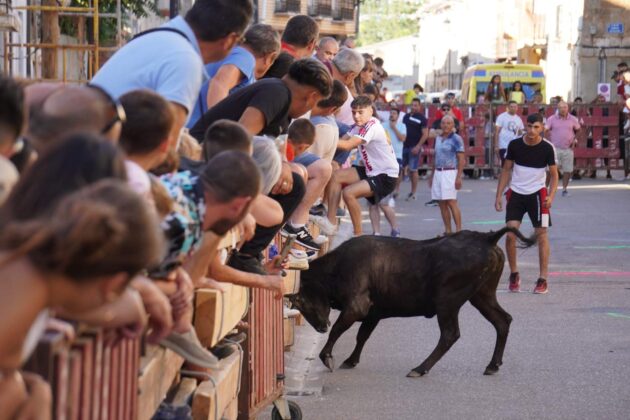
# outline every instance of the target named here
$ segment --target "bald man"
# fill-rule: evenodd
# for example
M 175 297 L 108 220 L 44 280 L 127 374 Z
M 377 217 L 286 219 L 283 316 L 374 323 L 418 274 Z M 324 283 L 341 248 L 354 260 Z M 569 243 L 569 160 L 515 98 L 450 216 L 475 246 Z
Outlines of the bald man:
M 54 90 L 41 100 L 40 104 L 30 107 L 34 110 L 30 118 L 29 125 L 26 137 L 31 141 L 36 150 L 40 151 L 70 135 L 79 132 L 99 134 L 111 141 L 117 143 L 125 116 L 122 107 L 101 89 L 89 86 L 66 86 Z
M 558 112 L 547 119 L 545 126 L 545 138 L 549 139 L 555 148 L 557 165 L 562 172 L 562 196 L 565 197 L 569 195 L 567 190 L 570 178 L 573 172 L 574 160 L 574 149 L 577 145 L 577 134 L 581 127 L 578 119 L 569 113 L 569 105 L 564 101 L 560 101 L 557 106 Z
M 316 48 L 316 52 L 315 57 L 322 62 L 327 63 L 331 62 L 339 50 L 339 45 L 336 39 L 332 37 L 324 37 L 320 39 L 318 44 Z

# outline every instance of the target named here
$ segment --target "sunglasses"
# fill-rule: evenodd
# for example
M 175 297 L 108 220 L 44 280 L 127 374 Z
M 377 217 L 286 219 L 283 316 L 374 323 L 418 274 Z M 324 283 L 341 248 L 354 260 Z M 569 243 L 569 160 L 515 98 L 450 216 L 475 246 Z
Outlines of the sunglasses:
M 88 84 L 87 87 L 91 88 L 98 91 L 104 96 L 105 96 L 110 103 L 114 114 L 111 120 L 105 125 L 101 131 L 101 134 L 105 134 L 112 129 L 112 128 L 116 123 L 121 122 L 123 125 L 126 121 L 126 114 L 124 109 L 122 105 L 118 100 L 113 97 L 105 90 L 99 86 L 91 84 Z
M 443 110 L 441 111 L 450 111 L 451 109 L 452 108 L 445 107 L 441 109 Z

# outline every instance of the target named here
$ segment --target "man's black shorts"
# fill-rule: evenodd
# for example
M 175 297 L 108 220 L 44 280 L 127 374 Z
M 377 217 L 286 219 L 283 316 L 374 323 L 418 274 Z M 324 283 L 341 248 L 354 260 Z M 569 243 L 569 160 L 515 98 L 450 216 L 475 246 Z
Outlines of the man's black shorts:
M 368 177 L 365 170 L 365 167 L 361 166 L 354 166 L 358 173 L 360 179 L 367 181 L 374 195 L 371 197 L 364 197 L 372 204 L 377 204 L 385 197 L 393 192 L 396 186 L 397 178 L 390 177 L 386 174 L 381 174 L 372 177 Z
M 543 207 L 543 204 L 547 195 L 547 190 L 544 188 L 537 192 L 527 195 L 520 194 L 515 192 L 510 189 L 506 192 L 507 205 L 506 206 L 506 222 L 513 221 L 521 222 L 525 213 L 528 214 L 534 228 L 551 227 L 551 220 L 549 210 Z

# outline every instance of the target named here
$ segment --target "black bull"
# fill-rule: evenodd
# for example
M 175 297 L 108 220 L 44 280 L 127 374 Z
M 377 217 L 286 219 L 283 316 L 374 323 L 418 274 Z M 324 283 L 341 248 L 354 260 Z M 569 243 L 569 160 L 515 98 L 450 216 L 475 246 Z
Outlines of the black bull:
M 536 239 L 524 237 L 517 229 L 507 227 L 495 232 L 462 231 L 456 234 L 423 241 L 395 238 L 364 236 L 349 240 L 330 253 L 312 262 L 309 270 L 302 272 L 300 292 L 290 298 L 294 305 L 318 332 L 326 333 L 331 308 L 339 310 L 340 315 L 332 327 L 328 339 L 319 356 L 323 363 L 332 371 L 334 366 L 332 350 L 337 339 L 357 321 L 361 321 L 355 349 L 341 367 L 352 368 L 358 364 L 363 346 L 381 319 L 392 317 L 437 316 L 440 332 L 438 344 L 430 355 L 406 376 L 415 377 L 425 375 L 460 337 L 458 313 L 467 300 L 496 328 L 497 337 L 493 356 L 483 374 L 492 374 L 499 371 L 512 317 L 497 303 L 496 292 L 505 261 L 504 253 L 496 244 L 501 237 L 508 232 L 514 233 L 524 246 L 532 246 Z

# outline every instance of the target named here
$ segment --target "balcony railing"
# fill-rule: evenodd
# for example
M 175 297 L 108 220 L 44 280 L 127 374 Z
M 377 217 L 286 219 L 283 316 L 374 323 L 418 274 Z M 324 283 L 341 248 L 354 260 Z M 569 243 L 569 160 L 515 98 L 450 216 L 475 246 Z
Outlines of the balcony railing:
M 311 16 L 332 16 L 333 11 L 332 8 L 332 0 L 314 0 L 309 3 L 308 10 L 308 14 Z
M 354 20 L 354 0 L 337 0 L 335 7 L 334 7 L 332 15 L 334 20 Z
M 354 20 L 354 8 L 344 7 L 341 8 L 333 10 L 333 19 L 336 20 L 350 20 L 350 21 Z
M 300 0 L 275 0 L 275 13 L 300 13 L 301 9 Z

